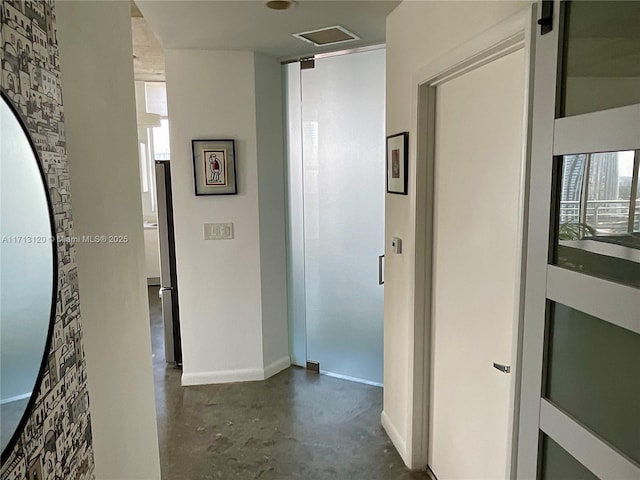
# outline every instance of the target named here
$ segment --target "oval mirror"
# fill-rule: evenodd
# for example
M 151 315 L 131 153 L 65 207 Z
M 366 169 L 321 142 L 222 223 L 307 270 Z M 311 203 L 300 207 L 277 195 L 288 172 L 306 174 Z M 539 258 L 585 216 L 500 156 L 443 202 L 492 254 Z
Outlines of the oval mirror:
M 3 461 L 17 439 L 27 418 L 31 407 L 44 369 L 55 313 L 56 256 L 52 216 L 43 174 L 36 152 L 22 123 L 4 95 L 0 104 L 0 330 L 0 432 Z

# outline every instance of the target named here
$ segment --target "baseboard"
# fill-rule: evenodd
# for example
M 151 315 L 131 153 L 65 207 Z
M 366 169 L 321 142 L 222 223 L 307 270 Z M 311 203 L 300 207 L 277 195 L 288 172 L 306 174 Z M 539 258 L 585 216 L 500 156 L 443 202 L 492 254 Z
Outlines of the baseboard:
M 183 373 L 181 380 L 182 386 L 190 386 L 212 384 L 231 383 L 264 380 L 274 375 L 287 368 L 291 365 L 289 356 L 287 355 L 266 366 L 264 369 L 257 368 L 253 369 L 242 369 L 193 373 Z
M 236 369 L 238 370 L 233 370 L 193 373 L 183 373 L 181 382 L 182 386 L 190 386 L 210 384 L 230 383 L 239 382 L 263 380 L 264 378 L 264 369 Z
M 320 374 L 322 374 L 330 377 L 348 381 L 364 384 L 377 387 L 383 387 L 383 383 L 375 382 L 355 377 L 339 374 L 328 372 L 324 370 L 320 370 Z
M 150 286 L 160 286 L 160 277 L 147 277 L 147 285 Z
M 403 460 L 405 465 L 409 466 L 411 464 L 407 460 L 406 442 L 401 436 L 396 428 L 391 421 L 384 410 L 381 414 L 381 423 L 385 431 Z
M 291 366 L 291 360 L 289 355 L 287 355 L 271 363 L 264 368 L 263 375 L 263 379 L 267 379 Z

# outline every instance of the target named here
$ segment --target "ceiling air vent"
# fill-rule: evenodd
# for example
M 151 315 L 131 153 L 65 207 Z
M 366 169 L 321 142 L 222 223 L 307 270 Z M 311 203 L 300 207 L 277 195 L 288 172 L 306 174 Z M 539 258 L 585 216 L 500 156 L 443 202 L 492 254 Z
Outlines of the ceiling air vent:
M 333 26 L 317 30 L 293 34 L 293 36 L 316 46 L 323 46 L 351 41 L 360 39 L 361 38 L 341 26 Z

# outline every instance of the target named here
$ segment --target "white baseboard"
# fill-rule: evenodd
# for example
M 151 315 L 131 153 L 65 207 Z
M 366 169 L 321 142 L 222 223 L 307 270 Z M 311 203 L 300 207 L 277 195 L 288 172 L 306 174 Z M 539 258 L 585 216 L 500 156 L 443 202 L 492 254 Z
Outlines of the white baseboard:
M 387 415 L 384 410 L 381 414 L 381 423 L 384 429 L 398 452 L 406 465 L 409 467 L 410 463 L 407 458 L 406 443 L 397 430 Z
M 320 374 L 339 379 L 369 385 L 377 387 L 383 387 L 383 383 L 375 382 L 355 377 L 334 373 L 323 370 L 320 370 Z
M 289 355 L 287 355 L 275 361 L 264 367 L 263 375 L 263 379 L 269 378 L 291 366 L 291 360 Z
M 215 371 L 211 372 L 189 373 L 182 373 L 182 386 L 188 386 L 239 382 L 263 380 L 264 378 L 264 373 L 262 369 L 236 369 L 238 370 Z
M 262 369 L 258 368 L 252 369 L 242 369 L 219 371 L 192 373 L 183 373 L 181 380 L 182 386 L 190 386 L 212 384 L 243 382 L 264 380 L 274 375 L 287 368 L 291 365 L 289 356 L 288 355 L 273 362 Z

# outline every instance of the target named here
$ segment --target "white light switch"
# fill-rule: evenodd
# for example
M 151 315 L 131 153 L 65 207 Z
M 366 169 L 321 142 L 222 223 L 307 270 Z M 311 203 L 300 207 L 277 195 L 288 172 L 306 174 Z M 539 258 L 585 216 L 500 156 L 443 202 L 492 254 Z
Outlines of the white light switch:
M 204 240 L 214 240 L 233 239 L 233 223 L 209 223 L 204 225 Z

